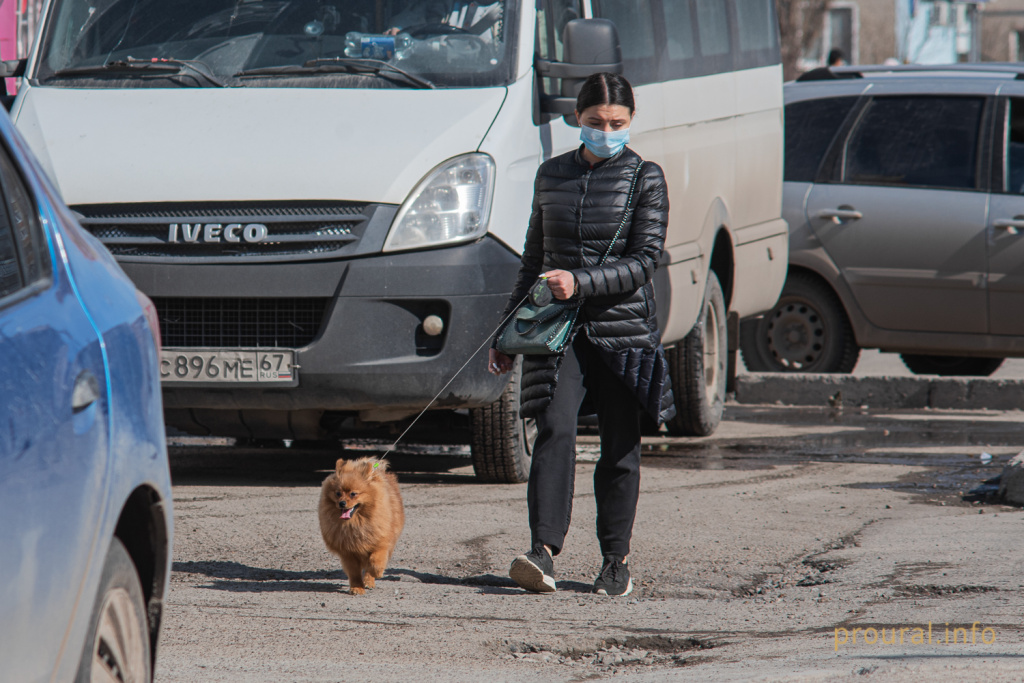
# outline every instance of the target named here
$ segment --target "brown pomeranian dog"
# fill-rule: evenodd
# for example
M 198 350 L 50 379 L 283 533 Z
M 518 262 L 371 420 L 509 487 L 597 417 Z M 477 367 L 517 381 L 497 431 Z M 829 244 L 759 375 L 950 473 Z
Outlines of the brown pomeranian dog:
M 323 481 L 319 509 L 319 518 L 322 535 L 327 548 L 340 558 L 342 566 L 348 577 L 351 594 L 365 594 L 365 588 L 374 588 L 376 579 L 381 578 L 404 526 L 404 509 L 396 475 L 386 471 L 388 463 L 372 458 L 363 458 L 350 461 L 339 459 L 336 464 L 336 471 Z

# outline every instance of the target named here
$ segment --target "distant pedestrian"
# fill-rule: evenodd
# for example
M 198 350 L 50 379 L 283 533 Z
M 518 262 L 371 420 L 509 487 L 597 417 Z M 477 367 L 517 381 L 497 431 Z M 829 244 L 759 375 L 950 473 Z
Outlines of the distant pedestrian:
M 848 64 L 844 54 L 841 49 L 833 49 L 828 53 L 827 62 L 827 66 L 831 67 L 844 66 Z
M 602 452 L 594 473 L 598 538 L 604 561 L 593 590 L 602 595 L 627 595 L 632 589 L 628 558 L 640 484 L 641 410 L 660 423 L 674 414 L 667 364 L 657 325 L 652 277 L 663 250 L 668 221 L 668 196 L 663 170 L 626 147 L 635 110 L 632 87 L 620 74 L 600 73 L 587 78 L 578 96 L 575 114 L 582 127 L 580 148 L 546 161 L 537 171 L 532 211 L 519 276 L 505 312 L 507 317 L 542 275 L 556 299 L 583 298 L 574 338 L 561 356 L 525 356 L 522 367 L 521 417 L 536 418 L 537 429 L 527 493 L 532 549 L 514 560 L 509 575 L 524 589 L 539 592 L 555 591 L 553 557 L 560 553 L 570 524 L 575 474 L 575 449 L 578 415 L 585 398 L 597 412 Z M 492 348 L 488 365 L 497 375 L 512 371 L 514 359 Z M 611 245 L 608 261 L 600 262 Z

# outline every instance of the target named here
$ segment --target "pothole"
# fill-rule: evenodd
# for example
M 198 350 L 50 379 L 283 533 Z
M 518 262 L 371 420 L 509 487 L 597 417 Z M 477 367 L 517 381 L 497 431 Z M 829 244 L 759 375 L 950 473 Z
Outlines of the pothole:
M 692 637 L 680 637 L 661 635 L 644 636 L 606 639 L 593 647 L 559 647 L 534 643 L 522 643 L 504 642 L 509 652 L 504 657 L 513 660 L 538 663 L 552 663 L 601 671 L 637 669 L 648 667 L 677 667 L 690 665 L 704 660 L 698 653 L 716 647 L 717 643 Z
M 907 585 L 897 587 L 895 591 L 897 595 L 904 597 L 934 597 L 956 595 L 978 594 L 999 591 L 1000 589 L 994 586 L 972 585 Z

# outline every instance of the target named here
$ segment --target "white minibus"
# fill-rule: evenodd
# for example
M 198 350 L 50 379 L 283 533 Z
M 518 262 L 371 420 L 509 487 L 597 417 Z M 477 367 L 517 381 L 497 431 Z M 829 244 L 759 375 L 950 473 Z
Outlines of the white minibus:
M 161 321 L 165 416 L 169 425 L 187 432 L 259 440 L 324 441 L 352 434 L 398 434 L 452 378 L 496 326 L 517 272 L 539 163 L 580 145 L 571 105 L 582 78 L 596 71 L 621 70 L 636 88 L 637 114 L 631 130 L 632 148 L 667 172 L 671 206 L 668 242 L 655 281 L 664 343 L 669 352 L 678 413 L 667 429 L 674 434 L 709 435 L 718 424 L 735 363 L 739 318 L 770 310 L 781 290 L 787 267 L 787 227 L 781 216 L 782 150 L 782 75 L 774 0 L 73 0 L 50 0 L 28 63 L 4 63 L 3 74 L 25 73 L 10 115 L 83 225 L 108 247 L 137 286 L 154 301 Z M 478 477 L 499 481 L 524 481 L 529 468 L 531 425 L 518 419 L 517 380 L 487 374 L 484 350 L 440 395 L 411 438 L 469 443 Z

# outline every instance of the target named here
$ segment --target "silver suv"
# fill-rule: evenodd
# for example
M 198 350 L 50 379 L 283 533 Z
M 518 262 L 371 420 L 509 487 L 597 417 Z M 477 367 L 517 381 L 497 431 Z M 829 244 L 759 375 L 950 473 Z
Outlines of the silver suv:
M 910 371 L 921 374 L 988 376 L 1009 356 L 1024 356 L 1024 64 L 974 64 L 941 67 L 843 68 L 819 70 L 785 86 L 786 151 L 783 214 L 790 227 L 789 273 L 777 306 L 763 317 L 747 320 L 741 326 L 741 351 L 750 371 L 850 372 L 862 347 L 899 352 Z

